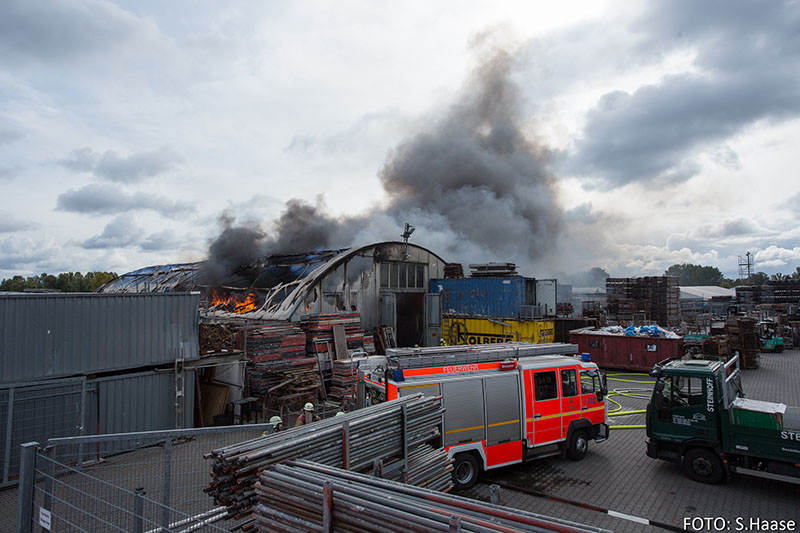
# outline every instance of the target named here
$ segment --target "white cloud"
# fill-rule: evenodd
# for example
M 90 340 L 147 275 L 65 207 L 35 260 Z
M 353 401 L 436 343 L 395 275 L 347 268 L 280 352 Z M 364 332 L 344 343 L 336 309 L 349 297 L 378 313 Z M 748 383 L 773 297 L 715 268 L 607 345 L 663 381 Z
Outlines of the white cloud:
M 509 203 L 464 207 L 464 195 L 440 193 L 420 179 L 424 199 L 408 209 L 419 229 L 413 238 L 449 259 L 470 261 L 514 259 L 525 271 L 546 277 L 556 268 L 577 272 L 598 264 L 620 275 L 656 273 L 677 262 L 709 263 L 729 273 L 745 250 L 764 252 L 762 266 L 792 259 L 769 249 L 794 251 L 798 221 L 796 176 L 800 123 L 796 118 L 798 51 L 794 46 L 797 11 L 792 4 L 737 2 L 623 4 L 612 2 L 507 3 L 407 2 L 400 7 L 356 1 L 345 5 L 288 3 L 221 4 L 113 2 L 104 0 L 60 0 L 44 3 L 13 1 L 0 3 L 0 181 L 0 210 L 8 214 L 0 230 L 13 231 L 9 255 L 31 261 L 10 263 L 35 274 L 52 257 L 51 265 L 77 270 L 97 269 L 105 261 L 117 271 L 199 257 L 216 230 L 216 214 L 230 207 L 240 221 L 255 221 L 268 228 L 291 197 L 311 202 L 321 192 L 332 216 L 357 215 L 389 203 L 378 176 L 387 156 L 416 135 L 433 132 L 452 106 L 476 61 L 469 41 L 492 26 L 520 46 L 512 75 L 525 101 L 517 116 L 543 156 L 576 173 L 555 175 L 563 190 L 558 199 L 539 194 L 516 198 L 516 205 L 543 205 L 548 213 L 563 211 L 564 226 L 555 238 L 559 246 L 534 261 L 523 250 L 537 247 L 515 221 L 493 250 L 452 236 L 453 231 L 475 236 L 498 224 L 497 212 Z M 398 213 L 375 215 L 354 231 L 357 241 L 399 237 Z M 471 165 L 466 162 L 426 173 L 442 177 Z M 462 216 L 459 223 L 442 219 L 447 203 Z M 577 179 L 578 171 L 596 170 L 589 181 Z M 99 215 L 113 220 L 104 228 L 95 228 Z M 113 248 L 80 249 L 77 242 Z M 484 169 L 483 184 L 497 176 Z

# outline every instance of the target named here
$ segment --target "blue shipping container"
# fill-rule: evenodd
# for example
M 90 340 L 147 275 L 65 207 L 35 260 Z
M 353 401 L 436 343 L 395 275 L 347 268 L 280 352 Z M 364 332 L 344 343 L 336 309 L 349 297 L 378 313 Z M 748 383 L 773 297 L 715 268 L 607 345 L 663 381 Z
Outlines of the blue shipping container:
M 534 280 L 519 276 L 513 277 L 434 279 L 430 280 L 430 293 L 441 293 L 441 309 L 444 314 L 453 313 L 486 316 L 516 318 L 520 316 L 523 306 L 533 304 Z M 526 300 L 526 281 L 528 286 L 528 297 Z

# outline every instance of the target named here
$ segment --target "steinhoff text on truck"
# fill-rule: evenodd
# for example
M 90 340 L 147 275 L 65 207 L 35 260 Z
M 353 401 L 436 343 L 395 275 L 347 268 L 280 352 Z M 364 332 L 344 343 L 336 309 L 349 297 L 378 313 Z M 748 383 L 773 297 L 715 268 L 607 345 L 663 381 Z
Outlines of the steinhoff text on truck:
M 445 410 L 443 417 L 443 445 L 454 462 L 454 483 L 457 488 L 469 488 L 475 484 L 480 471 L 515 464 L 526 460 L 565 453 L 572 460 L 581 460 L 587 452 L 589 440 L 602 441 L 608 437 L 605 381 L 596 364 L 571 356 L 577 352 L 577 345 L 556 344 L 500 343 L 484 345 L 410 349 L 389 349 L 385 357 L 371 357 L 358 367 L 371 397 L 380 401 L 420 392 L 428 396 L 441 396 Z
M 691 360 L 669 360 L 655 365 L 651 372 L 657 379 L 647 411 L 647 456 L 681 463 L 686 473 L 695 480 L 706 483 L 718 483 L 724 481 L 730 472 L 785 481 L 800 484 L 800 407 L 745 398 L 742 389 L 737 355 L 728 362 Z

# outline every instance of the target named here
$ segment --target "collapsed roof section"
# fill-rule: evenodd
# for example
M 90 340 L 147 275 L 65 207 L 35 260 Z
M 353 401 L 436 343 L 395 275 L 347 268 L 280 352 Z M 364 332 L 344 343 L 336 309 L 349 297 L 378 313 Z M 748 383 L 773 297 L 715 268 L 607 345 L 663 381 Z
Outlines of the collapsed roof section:
M 187 263 L 146 267 L 123 275 L 99 288 L 97 292 L 107 293 L 201 291 L 209 303 L 207 310 L 213 310 L 218 292 L 246 296 L 256 295 L 257 304 L 247 308 L 246 312 L 219 311 L 219 306 L 213 314 L 217 317 L 244 318 L 258 320 L 286 320 L 299 319 L 299 315 L 307 306 L 305 300 L 314 301 L 323 294 L 321 283 L 341 285 L 336 291 L 345 294 L 347 311 L 356 303 L 349 300 L 353 283 L 365 272 L 373 285 L 377 274 L 376 263 L 417 262 L 425 265 L 426 279 L 441 276 L 444 260 L 429 250 L 415 245 L 397 242 L 383 242 L 345 249 L 318 251 L 299 254 L 274 256 L 258 259 L 253 264 L 239 266 L 214 284 L 209 283 L 210 278 L 205 262 Z M 435 272 L 428 273 L 429 265 L 436 265 Z M 424 283 L 419 288 L 424 292 Z

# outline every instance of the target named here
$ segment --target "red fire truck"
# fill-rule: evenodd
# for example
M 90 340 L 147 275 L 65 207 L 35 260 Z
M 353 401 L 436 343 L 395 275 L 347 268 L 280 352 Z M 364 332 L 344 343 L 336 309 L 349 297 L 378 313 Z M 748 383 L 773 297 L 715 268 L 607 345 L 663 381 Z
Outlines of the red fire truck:
M 586 454 L 589 440 L 602 441 L 608 437 L 604 378 L 594 363 L 569 355 L 577 353 L 577 345 L 549 344 L 502 343 L 482 346 L 387 350 L 387 357 L 371 358 L 360 366 L 368 392 L 382 401 L 420 392 L 429 396 L 442 396 L 444 409 L 443 444 L 454 461 L 454 485 L 461 490 L 476 484 L 480 469 L 486 470 L 562 453 L 574 460 L 581 460 Z

